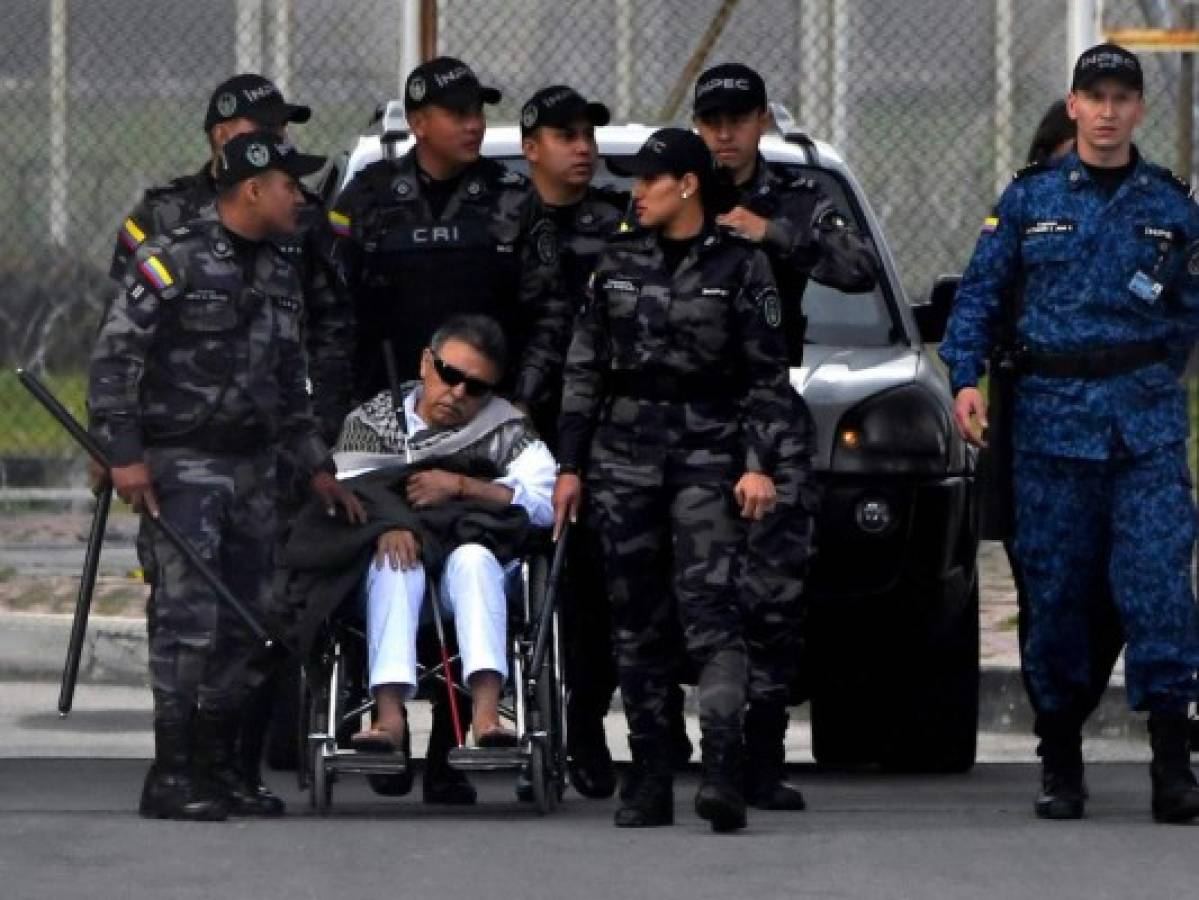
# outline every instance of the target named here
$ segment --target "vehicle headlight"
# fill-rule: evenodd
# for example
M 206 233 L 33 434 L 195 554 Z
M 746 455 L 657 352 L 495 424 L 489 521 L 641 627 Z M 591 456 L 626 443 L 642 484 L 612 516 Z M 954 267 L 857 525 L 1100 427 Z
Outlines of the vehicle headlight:
M 947 413 L 930 392 L 916 385 L 909 385 L 880 393 L 859 404 L 843 416 L 835 434 L 832 456 L 833 471 L 850 472 L 938 473 L 945 471 L 950 437 L 950 423 Z

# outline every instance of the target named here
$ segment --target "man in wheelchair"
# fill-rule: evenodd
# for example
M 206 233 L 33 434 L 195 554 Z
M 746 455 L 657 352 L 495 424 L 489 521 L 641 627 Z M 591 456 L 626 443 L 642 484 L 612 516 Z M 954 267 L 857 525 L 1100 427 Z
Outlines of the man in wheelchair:
M 376 721 L 350 740 L 356 750 L 397 753 L 407 747 L 405 704 L 417 691 L 416 639 L 429 571 L 437 575 L 441 608 L 453 618 L 464 675 L 472 696 L 471 724 L 476 746 L 513 746 L 518 736 L 500 724 L 499 700 L 508 673 L 506 572 L 527 540 L 528 529 L 552 524 L 551 496 L 557 464 L 525 414 L 493 391 L 503 375 L 507 352 L 503 331 L 489 316 L 454 316 L 436 331 L 420 359 L 420 380 L 381 393 L 349 413 L 334 451 L 339 472 L 363 502 L 369 516 L 366 525 L 351 526 L 316 509 L 308 509 L 285 553 L 285 563 L 302 577 L 291 584 L 305 595 L 303 617 L 310 624 L 329 615 L 353 585 L 365 584 L 369 685 L 376 699 Z M 305 584 L 304 572 L 322 584 Z M 435 761 L 432 745 L 425 773 Z M 314 626 L 298 626 L 302 636 Z

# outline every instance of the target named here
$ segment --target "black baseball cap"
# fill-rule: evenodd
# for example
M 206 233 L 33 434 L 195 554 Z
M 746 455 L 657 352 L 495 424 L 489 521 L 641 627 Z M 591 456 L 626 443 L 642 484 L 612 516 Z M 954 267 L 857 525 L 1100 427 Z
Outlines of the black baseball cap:
M 758 109 L 765 109 L 767 101 L 765 83 L 759 74 L 747 66 L 737 63 L 729 63 L 711 67 L 701 74 L 696 82 L 694 92 L 693 115 L 700 116 L 719 111 L 738 113 Z
M 204 122 L 206 132 L 218 123 L 238 118 L 249 118 L 264 126 L 276 128 L 291 122 L 305 123 L 311 118 L 311 107 L 287 103 L 278 88 L 269 80 L 259 74 L 245 73 L 234 76 L 220 84 L 211 95 Z
M 555 85 L 540 90 L 525 102 L 522 108 L 520 120 L 521 134 L 525 137 L 540 126 L 567 127 L 579 119 L 584 119 L 594 126 L 602 126 L 608 124 L 611 118 L 609 108 L 601 103 L 587 100 L 570 86 Z
M 432 104 L 457 110 L 475 103 L 497 104 L 503 95 L 497 88 L 482 85 L 471 68 L 460 60 L 445 55 L 421 64 L 408 75 L 405 83 L 404 104 L 406 112 Z
M 1111 43 L 1105 43 L 1094 46 L 1082 53 L 1075 64 L 1070 91 L 1085 90 L 1101 79 L 1108 78 L 1113 79 L 1139 92 L 1143 92 L 1144 81 L 1142 68 L 1136 55 L 1121 46 Z
M 650 176 L 668 173 L 678 178 L 689 172 L 694 173 L 704 178 L 715 169 L 714 159 L 706 145 L 698 135 L 686 129 L 670 127 L 656 130 L 633 156 L 608 160 L 608 168 L 616 174 L 633 177 Z
M 259 175 L 273 169 L 282 171 L 298 179 L 316 172 L 325 164 L 326 157 L 300 153 L 290 142 L 268 131 L 256 131 L 236 136 L 227 142 L 217 155 L 216 182 L 220 187 L 230 187 L 245 179 Z

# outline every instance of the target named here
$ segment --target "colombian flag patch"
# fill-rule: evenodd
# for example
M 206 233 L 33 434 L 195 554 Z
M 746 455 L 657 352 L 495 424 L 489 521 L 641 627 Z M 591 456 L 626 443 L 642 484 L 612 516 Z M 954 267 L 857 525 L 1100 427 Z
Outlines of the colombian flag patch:
M 350 230 L 351 221 L 349 217 L 342 213 L 330 209 L 328 216 L 328 220 L 334 233 L 340 237 L 349 237 L 351 228 Z
M 129 251 L 133 251 L 137 249 L 146 238 L 145 233 L 132 218 L 127 218 L 124 222 L 120 231 L 119 238 Z
M 987 216 L 984 220 L 981 230 L 982 234 L 991 234 L 997 229 L 999 222 L 998 216 Z
M 139 264 L 139 270 L 156 289 L 160 290 L 173 285 L 173 279 L 168 270 L 157 257 L 151 257 Z

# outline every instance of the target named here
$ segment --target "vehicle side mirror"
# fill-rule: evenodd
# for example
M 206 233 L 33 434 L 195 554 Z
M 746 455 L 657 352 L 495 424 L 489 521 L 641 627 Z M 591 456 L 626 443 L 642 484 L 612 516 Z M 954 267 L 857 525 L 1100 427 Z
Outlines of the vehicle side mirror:
M 914 305 L 913 310 L 922 341 L 926 343 L 940 343 L 943 339 L 961 279 L 961 275 L 941 275 L 935 280 L 928 302 Z

